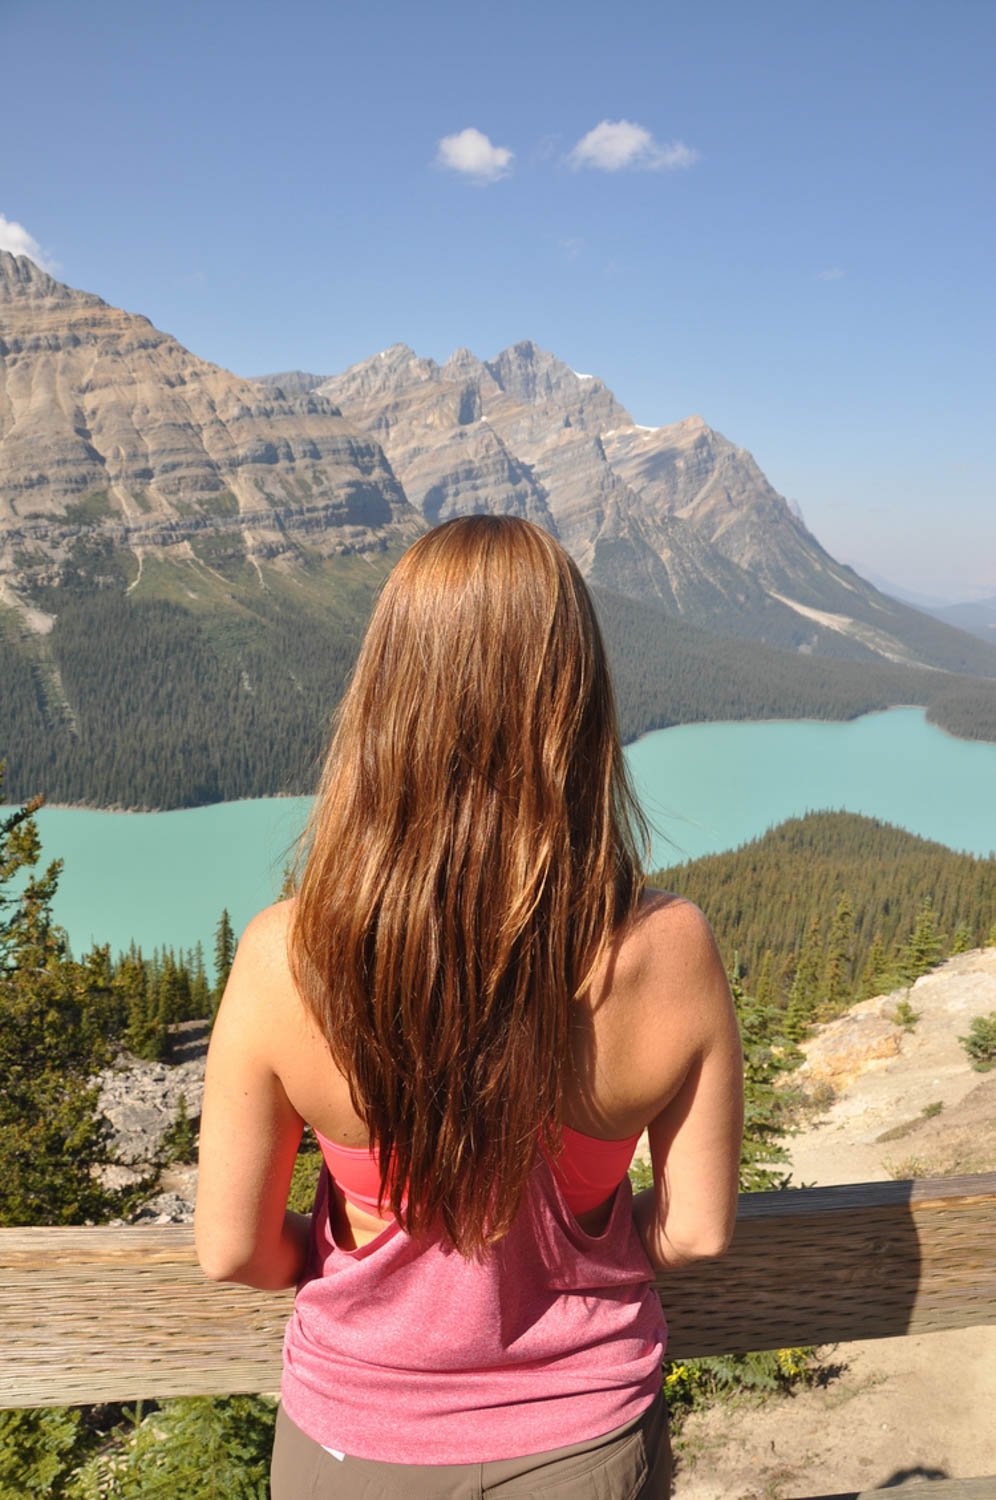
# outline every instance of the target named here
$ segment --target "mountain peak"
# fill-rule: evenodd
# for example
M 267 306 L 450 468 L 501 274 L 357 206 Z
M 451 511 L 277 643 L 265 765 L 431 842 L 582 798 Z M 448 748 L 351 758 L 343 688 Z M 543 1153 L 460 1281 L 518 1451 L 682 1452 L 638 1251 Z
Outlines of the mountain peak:
M 434 360 L 422 358 L 408 345 L 398 342 L 363 360 L 357 362 L 338 375 L 330 376 L 317 388 L 318 394 L 329 397 L 336 405 L 348 407 L 351 402 L 377 400 L 432 382 L 439 382 L 440 368 Z
M 32 281 L 49 281 L 53 279 L 39 265 L 26 255 L 18 255 L 0 248 L 0 280 L 24 283 Z
M 16 255 L 11 252 L 0 250 L 0 288 L 10 295 L 30 289 L 37 289 L 45 294 L 55 290 L 61 286 L 45 271 L 26 255 Z
M 91 307 L 105 308 L 107 304 L 99 297 L 94 294 L 78 290 L 56 279 L 28 256 L 0 250 L 0 300 L 11 302 L 16 298 L 45 298 L 62 303 L 70 302 Z
M 462 376 L 469 373 L 478 374 L 484 370 L 484 363 L 468 347 L 462 346 L 453 351 L 442 368 L 445 375 L 453 375 Z
M 557 357 L 529 340 L 522 340 L 504 350 L 484 366 L 504 394 L 527 407 L 552 408 L 561 415 L 565 426 L 600 431 L 631 424 L 632 419 L 601 380 L 591 376 L 582 376 Z

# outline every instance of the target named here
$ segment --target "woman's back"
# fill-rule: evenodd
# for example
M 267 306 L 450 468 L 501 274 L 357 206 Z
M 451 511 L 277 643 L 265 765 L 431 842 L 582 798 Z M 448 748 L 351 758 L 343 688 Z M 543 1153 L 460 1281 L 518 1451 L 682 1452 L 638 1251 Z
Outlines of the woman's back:
M 683 899 L 655 893 L 646 895 L 636 915 L 608 950 L 588 991 L 573 1003 L 569 1062 L 564 1071 L 563 1123 L 585 1136 L 612 1141 L 639 1134 L 665 1113 L 691 1072 L 717 1020 L 708 1001 L 709 985 L 721 995 L 724 985 L 707 926 L 695 907 Z M 368 1129 L 354 1107 L 348 1081 L 331 1057 L 327 1042 L 297 992 L 286 951 L 294 902 L 285 900 L 256 916 L 240 944 L 239 958 L 248 1011 L 238 1023 L 257 1039 L 260 1058 L 265 1058 L 300 1118 L 332 1143 L 353 1149 L 369 1147 Z M 332 1183 L 330 1205 L 339 1243 L 362 1245 L 379 1233 L 387 1219 L 353 1203 Z M 608 1203 L 578 1217 L 582 1228 L 596 1233 L 605 1219 Z M 712 1199 L 717 1185 L 708 1174 L 695 1198 Z M 689 1220 L 696 1205 L 687 1203 Z

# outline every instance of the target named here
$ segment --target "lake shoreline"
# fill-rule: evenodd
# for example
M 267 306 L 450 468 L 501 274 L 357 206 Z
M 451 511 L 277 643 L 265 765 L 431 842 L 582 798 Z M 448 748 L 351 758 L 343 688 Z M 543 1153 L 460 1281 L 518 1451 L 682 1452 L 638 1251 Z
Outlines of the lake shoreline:
M 855 714 L 838 717 L 803 716 L 795 718 L 780 716 L 723 720 L 697 719 L 647 729 L 622 742 L 624 750 L 637 745 L 655 735 L 703 727 L 727 728 L 750 725 L 790 725 L 807 724 L 818 725 L 851 724 L 876 716 L 907 710 L 920 711 L 932 727 L 959 743 L 993 743 L 951 734 L 944 726 L 926 718 L 928 708 L 923 704 L 897 703 Z M 208 808 L 236 806 L 240 804 L 313 798 L 316 792 L 269 792 L 256 796 L 171 806 L 122 805 L 118 804 L 105 805 L 89 802 L 69 803 L 44 801 L 43 808 L 53 811 L 105 813 L 114 815 L 159 814 L 202 811 Z
M 851 811 L 890 824 L 958 851 L 988 859 L 996 847 L 996 746 L 954 738 L 927 721 L 921 707 L 897 705 L 849 720 L 751 720 L 690 723 L 646 734 L 626 745 L 625 758 L 638 797 L 655 831 L 646 867 L 653 872 L 742 847 L 784 821 L 819 809 Z M 62 858 L 64 866 L 54 908 L 55 920 L 68 931 L 74 952 L 82 952 L 95 940 L 126 951 L 132 938 L 147 952 L 156 947 L 189 948 L 201 940 L 209 952 L 220 910 L 227 909 L 236 932 L 278 897 L 286 864 L 292 862 L 307 820 L 311 798 L 283 793 L 267 797 L 125 816 L 122 810 L 44 806 L 37 813 L 43 860 Z

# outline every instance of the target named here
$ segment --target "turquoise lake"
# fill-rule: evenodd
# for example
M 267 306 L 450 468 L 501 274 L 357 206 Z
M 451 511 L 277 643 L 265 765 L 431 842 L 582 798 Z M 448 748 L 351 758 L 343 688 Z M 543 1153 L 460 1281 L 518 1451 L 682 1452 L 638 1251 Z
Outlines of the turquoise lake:
M 653 863 L 658 867 L 735 847 L 791 816 L 818 809 L 841 809 L 871 815 L 962 851 L 988 856 L 996 850 L 996 745 L 958 740 L 929 725 L 920 709 L 896 709 L 844 723 L 785 721 L 695 724 L 649 734 L 627 748 L 626 754 L 643 807 L 656 826 Z M 115 951 L 135 940 L 148 952 L 155 946 L 189 947 L 200 939 L 209 953 L 220 909 L 227 907 L 239 932 L 254 912 L 276 898 L 293 843 L 307 816 L 308 798 L 245 801 L 167 813 L 129 814 L 62 808 L 42 809 L 38 816 L 45 860 L 60 857 L 66 862 L 54 910 L 78 954 L 93 941 L 109 942 Z

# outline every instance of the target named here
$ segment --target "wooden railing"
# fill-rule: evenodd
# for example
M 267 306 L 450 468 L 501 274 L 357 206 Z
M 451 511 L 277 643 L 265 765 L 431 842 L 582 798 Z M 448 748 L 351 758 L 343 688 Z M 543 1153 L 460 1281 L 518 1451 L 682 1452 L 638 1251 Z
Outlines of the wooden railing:
M 901 1335 L 996 1321 L 996 1173 L 977 1176 L 855 1185 L 742 1195 L 733 1245 L 722 1259 L 663 1274 L 657 1280 L 670 1325 L 669 1358 Z M 189 1226 L 160 1227 L 30 1228 L 0 1229 L 0 1406 L 23 1406 L 277 1389 L 281 1338 L 292 1296 L 206 1282 L 197 1265 Z
M 996 1173 L 963 1177 L 850 1185 L 741 1196 L 734 1242 L 723 1259 L 660 1275 L 658 1285 L 670 1326 L 669 1358 L 905 1335 L 996 1322 Z M 206 1282 L 197 1266 L 190 1227 L 21 1228 L 0 1230 L 0 1408 L 274 1390 L 279 1386 L 281 1338 L 292 1296 Z M 950 1489 L 946 1482 L 926 1486 L 931 1496 L 996 1494 L 993 1489 Z

